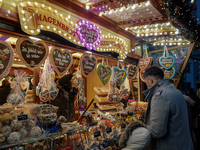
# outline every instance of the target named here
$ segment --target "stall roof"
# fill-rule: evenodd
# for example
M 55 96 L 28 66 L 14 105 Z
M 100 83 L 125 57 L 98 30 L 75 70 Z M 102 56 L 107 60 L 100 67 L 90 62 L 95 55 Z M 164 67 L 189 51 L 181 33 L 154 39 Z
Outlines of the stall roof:
M 152 41 L 151 45 L 162 45 L 165 43 L 170 46 L 177 45 L 184 45 L 188 43 L 188 41 L 182 34 L 181 27 L 169 19 L 167 13 L 162 7 L 162 0 L 78 0 L 74 1 L 72 0 L 68 0 L 73 3 L 95 14 L 102 18 L 107 20 L 123 29 L 144 41 L 145 42 L 150 42 Z

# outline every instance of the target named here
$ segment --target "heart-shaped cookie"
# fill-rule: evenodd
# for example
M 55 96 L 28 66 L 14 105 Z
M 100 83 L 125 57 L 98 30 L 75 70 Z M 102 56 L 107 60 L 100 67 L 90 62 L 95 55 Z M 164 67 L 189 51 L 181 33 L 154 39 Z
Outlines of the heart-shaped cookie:
M 80 41 L 85 44 L 88 49 L 92 49 L 97 47 L 99 45 L 100 41 L 101 33 L 100 34 L 99 28 L 92 24 L 89 24 L 85 21 L 84 20 L 80 20 L 78 23 L 78 25 L 76 29 L 77 33 L 78 36 Z
M 73 60 L 73 58 L 70 52 L 67 50 L 66 49 L 61 51 L 58 47 L 52 47 L 50 51 L 50 59 L 52 66 L 53 64 L 54 69 L 58 74 L 59 75 L 61 76 L 66 73 L 69 68 L 71 67 Z
M 127 74 L 126 70 L 124 69 L 120 69 L 116 67 L 113 68 L 114 74 L 114 76 L 117 80 L 118 85 L 120 85 L 125 81 Z
M 18 55 L 20 58 L 28 68 L 32 70 L 37 67 L 40 67 L 45 60 L 48 55 L 48 48 L 46 44 L 46 43 L 41 40 L 37 41 L 36 42 L 31 39 L 27 37 L 22 37 L 17 40 L 16 48 Z
M 163 70 L 164 74 L 164 78 L 166 78 L 170 79 L 174 77 L 176 72 L 175 68 L 173 67 L 169 69 L 166 69 L 162 67 L 161 69 Z
M 145 70 L 150 66 L 151 62 L 150 58 L 148 57 L 144 59 L 143 58 L 139 60 L 138 65 L 141 70 Z
M 173 56 L 169 56 L 167 57 L 161 56 L 159 59 L 159 63 L 162 67 L 166 69 L 170 69 L 174 64 L 175 62 L 175 58 Z
M 2 80 L 9 72 L 12 66 L 14 59 L 14 52 L 11 46 L 10 44 L 9 46 L 9 44 L 5 42 L 0 40 L 0 80 Z
M 96 66 L 96 61 L 97 63 L 96 58 L 95 56 L 91 56 L 87 54 L 83 54 L 81 58 L 81 66 L 83 75 L 86 77 L 93 72 Z
M 47 90 L 42 91 L 39 93 L 39 97 L 42 102 L 46 102 L 49 101 L 49 90 L 45 89 Z
M 57 97 L 58 93 L 58 91 L 56 90 L 54 91 L 50 91 L 49 93 L 49 97 L 52 101 L 53 100 Z
M 129 80 L 133 80 L 137 73 L 137 66 L 135 65 L 129 65 L 127 71 L 127 76 Z
M 107 65 L 107 66 L 102 65 L 104 64 L 99 63 L 97 66 L 97 72 L 99 77 L 101 81 L 104 85 L 107 84 L 110 79 L 112 72 L 112 68 L 111 67 Z
M 145 70 L 141 70 L 140 73 L 140 77 L 143 82 L 144 82 L 144 80 L 143 76 L 145 72 Z

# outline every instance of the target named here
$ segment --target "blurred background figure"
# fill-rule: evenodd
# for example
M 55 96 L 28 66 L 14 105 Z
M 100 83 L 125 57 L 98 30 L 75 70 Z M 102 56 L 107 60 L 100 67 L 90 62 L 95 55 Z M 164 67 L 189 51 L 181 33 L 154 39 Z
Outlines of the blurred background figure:
M 0 96 L 1 94 L 0 101 L 0 105 L 4 105 L 3 104 L 8 102 L 6 101 L 7 97 L 11 90 L 10 82 L 7 80 L 3 80 L 2 82 L 2 86 L 0 88 Z

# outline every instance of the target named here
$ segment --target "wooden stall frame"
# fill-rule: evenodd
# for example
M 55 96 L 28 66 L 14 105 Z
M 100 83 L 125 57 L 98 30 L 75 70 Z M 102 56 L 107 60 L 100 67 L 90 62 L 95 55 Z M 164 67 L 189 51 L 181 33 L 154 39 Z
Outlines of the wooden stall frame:
M 181 77 L 186 66 L 192 51 L 195 44 L 196 43 L 190 43 L 192 44 L 185 45 L 184 47 L 190 47 L 190 48 L 185 59 L 179 74 L 176 82 L 175 85 L 176 89 L 178 87 Z M 164 49 L 160 49 L 162 50 L 157 50 L 149 52 L 151 54 L 152 53 L 156 53 L 164 51 Z M 177 47 L 173 47 L 167 49 L 170 50 L 171 50 L 183 47 L 183 46 L 175 46 Z

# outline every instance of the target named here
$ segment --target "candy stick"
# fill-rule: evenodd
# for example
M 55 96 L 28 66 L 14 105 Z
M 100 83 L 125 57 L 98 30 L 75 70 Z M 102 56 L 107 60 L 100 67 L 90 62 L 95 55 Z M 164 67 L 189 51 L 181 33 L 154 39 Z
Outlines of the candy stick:
M 77 122 L 78 123 L 83 117 L 86 112 L 94 101 L 94 99 L 92 99 L 92 100 L 85 110 L 80 117 Z

